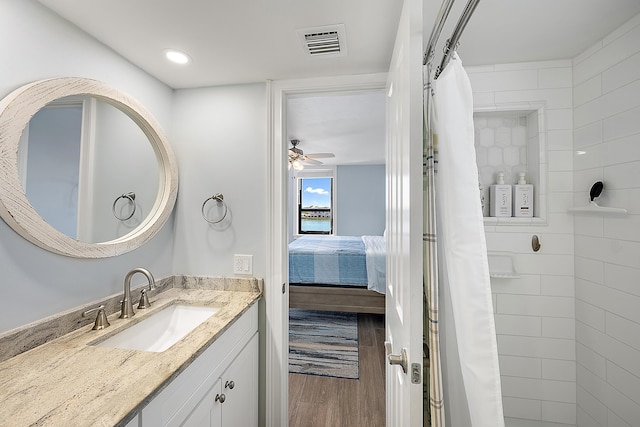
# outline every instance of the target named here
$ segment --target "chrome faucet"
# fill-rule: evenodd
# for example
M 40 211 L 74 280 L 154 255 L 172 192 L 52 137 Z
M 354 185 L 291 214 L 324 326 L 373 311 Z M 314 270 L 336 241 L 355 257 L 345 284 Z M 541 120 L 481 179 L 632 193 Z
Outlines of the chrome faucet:
M 119 318 L 129 318 L 136 314 L 133 310 L 133 306 L 130 293 L 131 279 L 134 274 L 141 273 L 147 277 L 150 292 L 155 289 L 155 281 L 151 272 L 143 268 L 135 268 L 127 273 L 124 280 L 124 295 L 123 300 L 121 303 L 121 313 Z M 138 308 L 141 309 L 147 308 L 150 304 L 146 293 L 146 289 L 141 290 L 141 296 Z

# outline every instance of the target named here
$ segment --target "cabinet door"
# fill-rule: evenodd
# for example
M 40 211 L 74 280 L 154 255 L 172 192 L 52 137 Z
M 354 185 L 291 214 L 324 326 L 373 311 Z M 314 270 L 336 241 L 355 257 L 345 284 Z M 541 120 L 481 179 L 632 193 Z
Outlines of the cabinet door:
M 256 333 L 246 346 L 235 359 L 223 375 L 221 380 L 222 392 L 227 397 L 222 407 L 222 427 L 253 427 L 258 425 L 258 334 Z
M 183 427 L 198 427 L 219 426 L 221 417 L 221 405 L 219 400 L 221 395 L 221 380 L 218 380 L 209 391 L 205 394 L 204 398 L 200 401 L 182 424 L 179 424 Z
M 127 423 L 125 427 L 138 427 L 139 425 L 139 417 L 137 414 L 132 420 Z

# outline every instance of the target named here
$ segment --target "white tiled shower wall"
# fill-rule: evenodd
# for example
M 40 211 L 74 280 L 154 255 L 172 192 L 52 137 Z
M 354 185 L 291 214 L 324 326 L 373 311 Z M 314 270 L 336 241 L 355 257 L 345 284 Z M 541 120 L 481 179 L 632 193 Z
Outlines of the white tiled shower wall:
M 589 187 L 596 181 L 602 180 L 606 186 L 599 204 L 628 209 L 629 215 L 620 217 L 575 215 L 575 249 L 577 360 L 577 418 L 579 427 L 622 426 L 640 426 L 640 14 L 573 60 L 574 96 L 574 170 L 575 204 L 587 204 Z
M 539 425 L 543 422 L 558 423 L 553 426 L 576 425 L 576 394 L 573 217 L 566 212 L 573 199 L 572 118 L 572 60 L 546 62 L 500 65 L 467 68 L 472 84 L 476 111 L 505 110 L 536 110 L 542 105 L 545 113 L 541 120 L 539 139 L 545 156 L 540 159 L 542 166 L 541 174 L 546 176 L 546 204 L 544 211 L 537 213 L 546 220 L 536 224 L 525 224 L 515 221 L 511 224 L 496 225 L 488 220 L 485 226 L 488 250 L 512 252 L 521 277 L 517 279 L 492 279 L 492 285 L 505 415 L 508 426 Z M 533 235 L 538 235 L 543 248 L 537 253 L 532 250 L 531 241 Z
M 521 279 L 492 279 L 492 286 L 502 379 L 506 426 L 529 427 L 540 426 L 617 427 L 640 426 L 640 14 L 573 60 L 501 65 L 469 68 L 476 110 L 510 110 L 528 103 L 544 105 L 540 139 L 543 149 L 541 174 L 547 178 L 546 208 L 538 214 L 547 220 L 542 223 L 505 225 L 485 221 L 488 250 L 513 252 Z M 570 206 L 587 204 L 589 188 L 597 180 L 605 181 L 605 191 L 598 201 L 602 205 L 626 208 L 630 214 L 622 217 L 606 217 L 566 213 Z M 539 253 L 532 252 L 530 241 L 533 234 L 540 236 L 542 247 Z

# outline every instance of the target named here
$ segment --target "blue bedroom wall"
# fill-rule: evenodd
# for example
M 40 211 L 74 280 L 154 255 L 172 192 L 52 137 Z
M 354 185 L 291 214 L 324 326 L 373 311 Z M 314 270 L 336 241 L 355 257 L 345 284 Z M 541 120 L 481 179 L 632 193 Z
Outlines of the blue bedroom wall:
M 385 165 L 346 165 L 337 167 L 336 192 L 336 211 L 337 219 L 336 230 L 338 235 L 356 236 L 363 235 L 382 235 L 385 227 Z

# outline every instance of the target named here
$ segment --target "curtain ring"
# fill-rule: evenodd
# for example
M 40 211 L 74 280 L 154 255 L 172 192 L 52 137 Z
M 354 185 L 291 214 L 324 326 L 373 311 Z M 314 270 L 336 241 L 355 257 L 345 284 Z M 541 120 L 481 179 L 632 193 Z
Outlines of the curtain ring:
M 132 218 L 136 210 L 135 197 L 136 197 L 134 192 L 130 192 L 121 195 L 115 199 L 112 206 L 112 210 L 113 214 L 118 220 L 123 221 L 130 220 L 128 219 Z M 121 217 L 117 215 L 116 209 L 116 205 L 119 199 L 125 199 L 129 200 L 129 202 L 133 207 L 130 214 L 125 217 Z
M 217 193 L 204 201 L 201 208 L 201 213 L 204 220 L 211 224 L 216 224 L 222 222 L 226 218 L 228 211 L 227 205 L 224 201 L 224 197 L 221 193 Z M 224 212 L 220 219 L 213 221 L 208 219 L 205 213 L 205 207 L 209 201 L 213 200 L 222 204 L 224 209 Z

